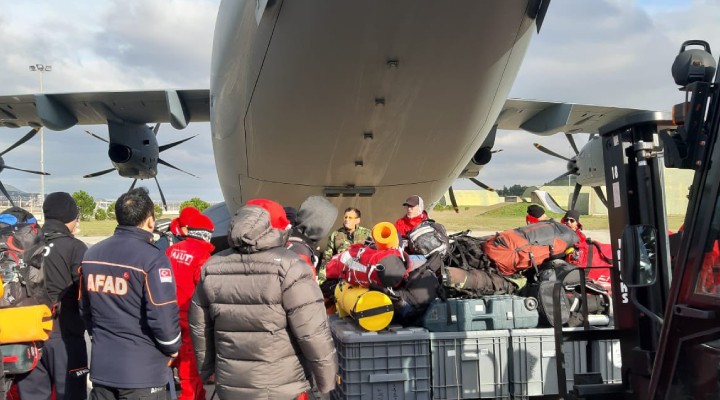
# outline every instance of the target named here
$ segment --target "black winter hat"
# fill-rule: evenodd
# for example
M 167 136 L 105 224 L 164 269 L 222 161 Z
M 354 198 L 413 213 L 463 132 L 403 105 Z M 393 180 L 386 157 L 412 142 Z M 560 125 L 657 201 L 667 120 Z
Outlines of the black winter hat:
M 536 218 L 540 218 L 541 216 L 545 214 L 545 210 L 540 206 L 535 204 L 533 204 L 527 207 L 527 214 L 528 214 Z
M 564 216 L 564 220 L 565 219 L 571 218 L 579 222 L 580 216 L 579 212 L 576 210 L 568 210 Z
M 405 275 L 406 267 L 402 259 L 395 255 L 388 255 L 380 260 L 377 264 L 382 265 L 383 269 L 378 269 L 377 275 L 384 287 L 396 287 L 401 283 Z
M 78 218 L 79 212 L 78 207 L 71 195 L 65 192 L 55 192 L 48 195 L 43 202 L 43 211 L 45 219 L 51 219 L 58 220 L 64 223 L 68 223 Z

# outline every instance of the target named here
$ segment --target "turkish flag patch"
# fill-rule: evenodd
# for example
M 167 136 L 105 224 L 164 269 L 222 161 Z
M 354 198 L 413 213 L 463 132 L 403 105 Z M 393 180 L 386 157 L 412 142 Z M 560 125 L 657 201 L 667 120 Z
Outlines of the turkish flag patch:
M 159 271 L 160 282 L 166 282 L 171 283 L 173 282 L 172 277 L 172 273 L 171 269 L 167 268 L 160 268 Z

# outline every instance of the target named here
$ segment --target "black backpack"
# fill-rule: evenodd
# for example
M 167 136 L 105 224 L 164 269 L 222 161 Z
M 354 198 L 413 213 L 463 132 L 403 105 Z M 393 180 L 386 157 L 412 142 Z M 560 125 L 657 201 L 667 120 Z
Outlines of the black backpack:
M 450 244 L 447 259 L 447 266 L 452 267 L 457 267 L 466 269 L 475 268 L 483 268 L 489 265 L 490 261 L 484 253 L 482 247 L 487 237 L 474 237 L 469 235 L 469 229 L 449 236 Z
M 396 289 L 391 293 L 385 289 L 380 290 L 388 294 L 393 302 L 394 310 L 394 316 L 393 321 L 404 326 L 420 326 L 422 317 L 431 303 L 441 295 L 441 286 L 438 277 L 437 277 L 443 267 L 443 261 L 440 254 L 434 253 L 428 257 L 426 262 L 417 268 L 412 270 L 404 281 L 400 288 Z
M 407 233 L 408 241 L 408 254 L 422 255 L 427 257 L 438 252 L 442 256 L 446 255 L 449 245 L 449 240 L 444 226 L 431 219 L 428 219 L 423 221 L 409 232 Z
M 47 250 L 43 233 L 33 215 L 22 209 L 14 207 L 0 214 L 0 271 L 4 292 L 0 300 L 0 308 L 34 306 L 43 304 L 49 306 L 50 301 L 44 286 L 43 261 Z M 2 376 L 28 372 L 36 366 L 42 355 L 42 345 L 36 342 L 0 344 L 0 351 L 2 358 Z M 0 382 L 4 389 L 8 389 L 11 379 L 3 378 Z
M 553 260 L 543 264 L 535 276 L 534 281 L 526 286 L 524 293 L 525 297 L 533 297 L 537 299 L 541 325 L 554 326 L 554 314 L 560 311 L 562 324 L 574 327 L 583 325 L 581 285 L 580 272 L 577 266 L 568 263 L 563 260 Z M 610 300 L 607 290 L 591 279 L 587 278 L 585 283 L 588 311 L 588 315 L 607 315 L 610 305 Z M 553 289 L 556 281 L 562 281 L 562 289 L 560 299 L 560 310 L 555 310 L 553 306 Z
M 35 222 L 6 226 L 0 229 L 0 268 L 4 289 L 4 293 L 0 300 L 0 308 L 45 304 L 50 304 L 44 286 L 43 261 L 46 250 L 45 240 L 42 230 Z

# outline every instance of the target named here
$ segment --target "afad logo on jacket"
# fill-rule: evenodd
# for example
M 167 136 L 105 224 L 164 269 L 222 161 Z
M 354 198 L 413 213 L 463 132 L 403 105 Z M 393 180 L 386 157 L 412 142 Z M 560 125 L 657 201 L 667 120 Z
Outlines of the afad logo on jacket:
M 87 290 L 90 292 L 103 293 L 107 293 L 121 296 L 127 294 L 128 286 L 127 280 L 122 277 L 116 277 L 111 275 L 99 274 L 89 274 L 87 277 Z

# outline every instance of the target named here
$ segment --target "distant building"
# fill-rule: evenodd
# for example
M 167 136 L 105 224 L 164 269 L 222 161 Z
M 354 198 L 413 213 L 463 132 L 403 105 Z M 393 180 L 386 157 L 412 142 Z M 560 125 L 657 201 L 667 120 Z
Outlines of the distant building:
M 454 194 L 457 201 L 458 206 L 485 206 L 502 203 L 503 199 L 496 193 L 481 189 L 472 189 L 468 190 L 454 190 Z M 451 203 L 447 191 L 438 203 L 442 205 L 450 205 Z
M 688 188 L 692 182 L 694 171 L 665 168 L 664 171 L 666 206 L 667 215 L 685 215 L 688 203 L 687 197 L 688 193 Z M 564 177 L 539 187 L 529 187 L 523 195 L 527 201 L 531 201 L 530 193 L 534 190 L 540 190 L 548 192 L 557 202 L 560 207 L 567 208 L 570 202 L 575 186 L 575 177 L 571 175 L 570 179 Z M 598 215 L 607 215 L 607 210 L 592 187 L 582 187 L 575 208 L 583 214 Z M 607 200 L 608 194 L 604 185 L 602 189 Z

